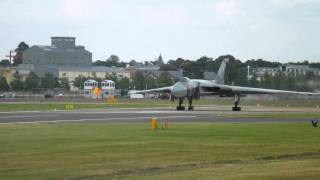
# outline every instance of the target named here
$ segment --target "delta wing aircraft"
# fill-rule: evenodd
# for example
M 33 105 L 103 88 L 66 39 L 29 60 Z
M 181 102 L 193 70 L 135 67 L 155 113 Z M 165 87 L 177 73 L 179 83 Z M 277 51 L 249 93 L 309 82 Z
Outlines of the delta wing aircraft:
M 193 99 L 199 99 L 201 95 L 214 95 L 222 97 L 234 97 L 234 107 L 231 109 L 234 111 L 241 111 L 241 107 L 239 106 L 240 98 L 248 94 L 289 94 L 312 95 L 320 95 L 320 93 L 304 92 L 290 91 L 270 89 L 257 88 L 236 86 L 226 85 L 224 83 L 224 76 L 226 65 L 229 59 L 224 59 L 221 64 L 219 69 L 215 80 L 191 79 L 184 77 L 180 78 L 180 80 L 172 86 L 146 90 L 138 91 L 133 92 L 138 94 L 155 93 L 170 93 L 174 97 L 179 99 L 179 105 L 177 106 L 177 110 L 185 110 L 185 106 L 182 106 L 184 99 L 187 98 L 189 105 L 188 110 L 193 110 L 194 108 L 192 104 Z

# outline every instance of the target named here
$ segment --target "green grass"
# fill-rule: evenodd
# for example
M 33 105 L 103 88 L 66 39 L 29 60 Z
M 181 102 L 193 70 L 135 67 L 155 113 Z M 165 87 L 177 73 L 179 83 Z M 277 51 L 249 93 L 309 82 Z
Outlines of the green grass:
M 246 118 L 294 118 L 320 118 L 320 114 L 318 113 L 313 113 L 315 112 L 309 113 L 287 113 L 286 112 L 279 114 L 280 113 L 268 114 L 234 114 L 222 115 L 225 117 L 229 117 Z
M 167 107 L 171 105 L 174 106 L 174 104 L 169 102 L 157 101 L 150 101 L 142 102 L 132 101 L 134 102 L 129 102 L 109 103 L 105 103 L 101 102 L 93 103 L 92 102 L 88 103 L 84 103 L 64 102 L 36 102 L 32 103 L 28 102 L 24 103 L 0 103 L 0 112 L 21 111 L 36 111 L 57 110 L 66 110 L 66 105 L 73 105 L 74 109 L 74 110 L 87 109 L 100 109 L 121 108 L 142 108 L 163 107 Z
M 311 127 L 308 123 L 190 123 L 169 124 L 169 129 L 152 131 L 147 123 L 127 124 L 92 123 L 81 123 L 75 124 L 63 123 L 41 124 L 12 124 L 0 125 L 0 179 L 294 179 L 317 179 L 320 174 L 320 146 L 319 141 L 320 129 Z
M 149 99 L 120 99 L 118 103 L 106 103 L 106 101 L 98 100 L 96 102 L 92 102 L 92 100 L 87 103 L 71 102 L 62 102 L 58 101 L 54 102 L 46 101 L 48 102 L 18 102 L 4 103 L 0 103 L 0 112 L 17 111 L 34 111 L 57 110 L 64 110 L 67 108 L 65 106 L 70 104 L 74 105 L 74 110 L 81 109 L 99 109 L 122 108 L 141 108 L 164 107 L 173 107 L 177 106 L 177 102 L 170 102 L 169 100 Z M 319 100 L 312 99 L 308 100 L 286 100 L 272 101 L 252 100 L 243 98 L 241 101 L 241 106 L 253 106 L 278 107 L 287 107 L 287 105 L 290 107 L 310 107 L 315 108 L 320 105 Z M 234 103 L 232 98 L 218 98 L 216 99 L 208 99 L 194 100 L 194 106 L 219 105 L 229 106 L 231 107 Z M 187 101 L 185 101 L 185 105 L 187 106 Z

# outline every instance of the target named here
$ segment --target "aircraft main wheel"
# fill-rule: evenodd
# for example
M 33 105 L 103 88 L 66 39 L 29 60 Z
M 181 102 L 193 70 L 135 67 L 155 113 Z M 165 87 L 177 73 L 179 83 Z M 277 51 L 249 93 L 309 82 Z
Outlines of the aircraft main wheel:
M 193 106 L 189 106 L 188 109 L 189 111 L 193 111 L 194 109 L 194 107 Z
M 232 111 L 241 111 L 241 107 L 234 107 L 233 106 Z
M 185 109 L 185 107 L 183 106 L 177 106 L 177 110 L 180 111 L 186 110 Z

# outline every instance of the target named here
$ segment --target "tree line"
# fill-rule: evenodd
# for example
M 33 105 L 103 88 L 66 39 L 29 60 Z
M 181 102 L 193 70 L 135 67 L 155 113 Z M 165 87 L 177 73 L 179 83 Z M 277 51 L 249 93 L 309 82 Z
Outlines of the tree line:
M 209 71 L 217 72 L 223 59 L 228 58 L 229 60 L 225 72 L 225 84 L 278 89 L 293 90 L 303 90 L 308 91 L 319 87 L 319 76 L 312 73 L 308 73 L 304 75 L 285 74 L 282 72 L 277 72 L 275 76 L 265 74 L 260 81 L 257 81 L 256 77 L 254 77 L 249 80 L 247 78 L 247 65 L 252 68 L 261 67 L 278 67 L 283 64 L 279 62 L 272 62 L 261 59 L 253 59 L 243 62 L 231 55 L 226 55 L 215 58 L 204 56 L 194 60 L 179 58 L 173 60 L 169 60 L 164 64 L 161 54 L 158 58 L 150 61 L 138 62 L 133 59 L 128 62 L 121 61 L 118 55 L 112 55 L 105 60 L 97 60 L 91 64 L 98 66 L 126 68 L 128 66 L 145 66 L 156 65 L 160 67 L 160 71 L 165 71 L 160 76 L 156 78 L 149 74 L 138 71 L 131 79 L 118 77 L 114 74 L 107 75 L 104 79 L 109 79 L 115 81 L 117 89 L 122 89 L 126 90 L 133 89 L 145 89 L 156 88 L 171 85 L 178 80 L 172 78 L 166 71 L 175 71 L 182 70 L 184 76 L 191 78 L 200 79 L 204 78 L 204 72 Z M 50 89 L 55 88 L 60 88 L 69 89 L 69 82 L 65 79 L 54 78 L 52 74 L 47 74 L 43 77 L 38 77 L 35 73 L 31 73 L 23 82 L 19 74 L 14 74 L 14 79 L 9 85 L 6 81 L 4 77 L 0 77 L 0 90 L 6 90 L 10 89 L 15 90 L 29 90 L 37 88 L 46 88 Z M 16 54 L 13 60 L 13 65 L 17 65 L 23 62 L 22 55 L 23 51 L 29 48 L 29 45 L 22 41 L 15 50 Z M 300 62 L 292 62 L 289 64 L 304 65 L 308 65 L 313 68 L 320 68 L 320 63 L 311 63 L 307 61 Z M 79 77 L 75 78 L 74 85 L 80 89 L 83 87 L 83 82 L 89 78 L 89 77 Z M 0 65 L 10 65 L 9 60 L 5 59 L 0 61 Z M 96 79 L 97 81 L 101 81 L 101 79 L 94 77 L 90 77 L 92 79 Z
M 23 80 L 21 75 L 17 72 L 16 71 L 13 75 L 13 81 L 9 84 L 6 79 L 5 77 L 0 76 L 0 91 L 7 91 L 11 89 L 11 90 L 16 91 L 30 91 L 40 89 L 53 89 L 58 88 L 68 90 L 70 88 L 68 80 L 65 78 L 59 79 L 51 74 L 49 73 L 45 74 L 43 77 L 39 77 L 39 76 L 32 72 Z
M 259 82 L 255 76 L 248 80 L 247 73 L 247 67 L 253 68 L 262 67 L 269 67 L 274 68 L 279 67 L 284 64 L 277 62 L 272 62 L 261 59 L 253 59 L 243 62 L 231 55 L 220 56 L 214 59 L 209 57 L 204 56 L 194 60 L 179 58 L 175 60 L 168 60 L 167 63 L 163 63 L 162 57 L 154 60 L 156 61 L 146 61 L 143 63 L 138 63 L 134 60 L 132 60 L 128 63 L 122 62 L 118 56 L 112 55 L 104 61 L 98 61 L 92 64 L 110 67 L 124 67 L 128 65 L 134 66 L 135 65 L 159 65 L 161 71 L 175 71 L 182 70 L 184 76 L 196 79 L 204 79 L 204 71 L 210 71 L 217 72 L 221 63 L 225 58 L 229 59 L 225 72 L 225 83 L 231 85 L 235 85 L 255 87 L 290 90 L 305 91 L 311 91 L 320 87 L 319 75 L 313 74 L 311 71 L 304 75 L 299 74 L 287 73 L 279 71 L 273 76 L 268 74 L 263 75 L 263 76 Z M 163 74 L 161 78 L 157 79 L 153 79 L 149 76 L 142 73 L 137 73 L 132 79 L 133 84 L 127 85 L 132 88 L 138 89 L 155 88 L 173 84 L 177 79 L 173 80 L 168 77 L 168 74 Z M 311 63 L 307 61 L 301 62 L 291 62 L 288 64 L 301 65 L 308 65 L 313 68 L 320 68 L 320 63 Z

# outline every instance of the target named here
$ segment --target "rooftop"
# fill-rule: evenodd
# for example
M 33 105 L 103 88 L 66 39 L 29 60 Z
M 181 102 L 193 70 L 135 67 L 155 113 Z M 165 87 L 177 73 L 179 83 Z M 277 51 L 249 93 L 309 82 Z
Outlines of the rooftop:
M 43 67 L 54 69 L 63 71 L 80 72 L 126 72 L 128 71 L 122 68 L 105 67 L 101 66 L 67 66 L 51 65 L 47 65 Z

